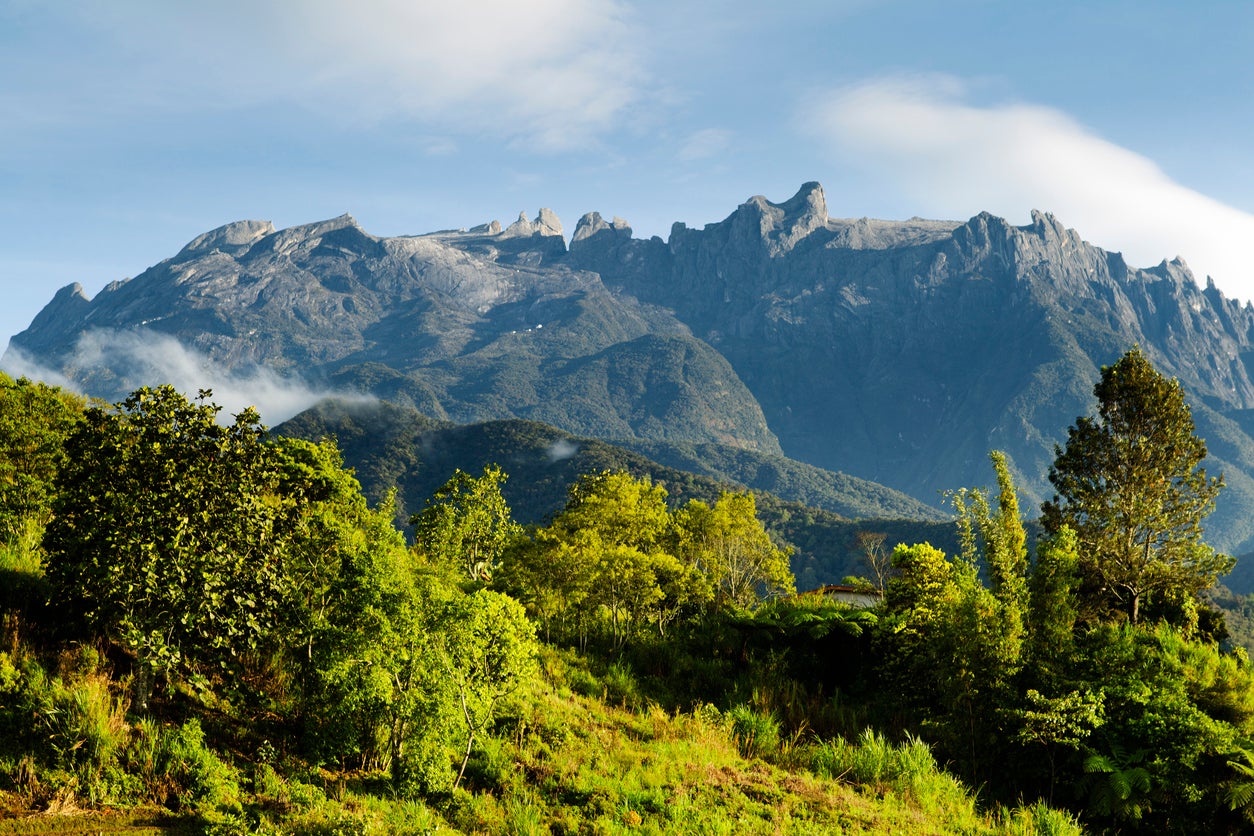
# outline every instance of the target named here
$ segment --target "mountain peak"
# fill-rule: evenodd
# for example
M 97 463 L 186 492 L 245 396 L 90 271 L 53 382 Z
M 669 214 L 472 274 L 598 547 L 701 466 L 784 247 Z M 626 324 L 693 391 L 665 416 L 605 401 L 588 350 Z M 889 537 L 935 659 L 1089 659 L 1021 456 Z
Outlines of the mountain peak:
M 572 240 L 572 244 L 591 238 L 600 233 L 608 231 L 612 234 L 625 238 L 630 238 L 632 234 L 632 228 L 626 220 L 616 216 L 608 223 L 599 213 L 594 211 L 583 215 L 577 224 Z
M 733 229 L 740 235 L 755 236 L 768 243 L 768 251 L 775 256 L 790 251 L 799 242 L 817 229 L 826 227 L 828 219 L 827 207 L 822 187 L 817 181 L 804 183 L 794 196 L 781 203 L 774 203 L 759 195 L 751 198 L 739 207 L 729 219 Z
M 499 234 L 503 238 L 520 238 L 538 236 L 544 237 L 555 236 L 562 237 L 564 233 L 560 220 L 552 210 L 547 208 L 541 208 L 534 221 L 528 219 L 525 212 L 520 212 L 518 219 Z
M 183 248 L 176 258 L 189 255 L 211 252 L 216 249 L 231 254 L 235 254 L 245 251 L 260 239 L 276 231 L 272 222 L 259 220 L 243 220 L 226 224 L 196 237 Z

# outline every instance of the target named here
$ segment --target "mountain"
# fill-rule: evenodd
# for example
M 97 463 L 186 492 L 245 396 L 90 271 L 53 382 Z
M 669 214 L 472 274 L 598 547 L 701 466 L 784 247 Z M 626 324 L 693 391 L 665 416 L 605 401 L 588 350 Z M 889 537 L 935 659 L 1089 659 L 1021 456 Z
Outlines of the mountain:
M 575 435 L 622 441 L 676 465 L 697 466 L 717 448 L 792 459 L 880 483 L 938 508 L 942 490 L 991 482 L 987 450 L 1004 450 L 1030 510 L 1051 492 L 1045 474 L 1069 425 L 1095 408 L 1091 390 L 1100 369 L 1137 343 L 1158 368 L 1183 383 L 1211 452 L 1210 471 L 1222 471 L 1229 486 L 1207 526 L 1211 542 L 1234 553 L 1254 550 L 1254 382 L 1250 369 L 1254 311 L 1197 282 L 1180 259 L 1138 270 L 1039 211 L 1025 227 L 983 213 L 967 221 L 832 219 L 821 186 L 809 182 L 782 204 L 752 197 L 723 220 L 694 230 L 677 223 L 668 238 L 635 239 L 627 222 L 590 213 L 579 221 L 567 247 L 559 219 L 543 209 L 534 219 L 400 238 L 371 237 L 349 216 L 285 230 L 250 220 L 214 230 L 134 279 L 111 285 L 89 301 L 77 286 L 63 289 L 10 347 L 110 398 L 145 380 L 107 347 L 111 340 L 174 338 L 220 369 L 272 368 L 320 386 L 363 391 L 458 424 L 511 418 L 540 421 Z
M 1247 552 L 1254 544 L 1252 429 L 1251 337 L 1254 309 L 1224 298 L 1211 282 L 1200 288 L 1182 260 L 1167 261 L 1147 270 L 1130 268 L 1121 256 L 1089 244 L 1050 215 L 1034 211 L 1030 225 L 1018 227 L 985 213 L 965 222 L 830 220 L 820 184 L 810 183 L 780 205 L 755 196 L 723 221 L 695 230 L 676 224 L 667 243 L 632 239 L 627 229 L 587 217 L 571 243 L 569 261 L 599 274 L 607 285 L 672 311 L 697 335 L 716 347 L 752 391 L 788 456 L 876 481 L 931 502 L 945 489 L 989 483 L 988 449 L 1004 450 L 1030 509 L 1051 493 L 1045 476 L 1069 425 L 1095 408 L 1091 389 L 1101 368 L 1138 343 L 1160 370 L 1179 379 L 1189 394 L 1200 433 L 1211 445 L 1210 471 L 1223 471 L 1229 487 L 1209 525 L 1210 537 L 1221 548 Z
M 544 209 L 533 222 L 523 218 L 503 230 L 496 223 L 470 230 L 384 240 L 366 234 L 350 216 L 280 231 L 263 222 L 237 222 L 198 237 L 174 256 L 131 280 L 111 284 L 89 301 L 77 285 L 63 289 L 9 348 L 75 380 L 89 392 L 115 401 L 152 378 L 162 360 L 134 347 L 164 335 L 174 337 L 202 363 L 240 372 L 261 368 L 301 376 L 311 385 L 363 390 L 457 423 L 511 417 L 544 421 L 584 435 L 721 443 L 776 455 L 782 453 L 755 400 L 720 355 L 667 312 L 609 291 L 595 274 L 569 267 L 559 221 Z

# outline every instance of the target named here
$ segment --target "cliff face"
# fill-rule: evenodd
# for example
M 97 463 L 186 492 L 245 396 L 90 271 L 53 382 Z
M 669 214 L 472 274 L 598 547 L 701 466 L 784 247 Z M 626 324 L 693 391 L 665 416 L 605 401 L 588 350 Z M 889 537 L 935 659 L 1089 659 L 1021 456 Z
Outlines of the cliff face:
M 988 450 L 1006 450 L 1030 510 L 1051 491 L 1045 474 L 1075 417 L 1093 412 L 1092 387 L 1101 368 L 1138 343 L 1162 371 L 1180 379 L 1192 397 L 1200 431 L 1211 443 L 1212 469 L 1226 472 L 1230 487 L 1210 528 L 1229 549 L 1248 546 L 1254 530 L 1244 519 L 1254 492 L 1248 478 L 1251 446 L 1239 425 L 1254 399 L 1249 360 L 1254 310 L 1224 298 L 1213 286 L 1199 287 L 1182 261 L 1165 262 L 1148 270 L 1132 269 L 1119 256 L 1089 244 L 1048 214 L 1033 213 L 1032 223 L 1020 228 L 985 213 L 966 222 L 841 220 L 827 218 L 823 189 L 812 182 L 783 204 L 753 197 L 724 220 L 697 230 L 675 225 L 668 242 L 630 240 L 621 229 L 603 229 L 572 242 L 569 261 L 599 273 L 607 284 L 667 308 L 724 355 L 755 396 L 788 456 L 869 478 L 934 503 L 944 489 L 989 483 Z
M 348 216 L 279 232 L 259 221 L 232 224 L 199 237 L 174 257 L 90 300 L 71 287 L 61 291 L 13 346 L 115 398 L 138 382 L 123 367 L 92 365 L 76 347 L 79 336 L 95 330 L 168 333 L 227 369 L 261 365 L 413 405 L 432 416 L 463 421 L 516 417 L 538 420 L 587 436 L 694 444 L 714 442 L 791 457 L 882 483 L 936 505 L 942 490 L 989 483 L 988 450 L 1006 451 L 1029 510 L 1049 493 L 1046 472 L 1075 417 L 1093 412 L 1092 387 L 1101 368 L 1138 343 L 1161 371 L 1179 378 L 1190 394 L 1199 428 L 1230 487 L 1210 525 L 1213 541 L 1230 550 L 1254 549 L 1254 439 L 1254 382 L 1250 366 L 1254 311 L 1197 282 L 1180 260 L 1136 270 L 1042 212 L 1022 227 L 984 213 L 964 222 L 831 219 L 822 187 L 810 182 L 782 204 L 754 196 L 721 221 L 696 230 L 676 223 L 668 240 L 634 238 L 628 221 L 590 213 L 579 220 L 567 249 L 560 221 L 548 211 L 512 223 L 399 238 L 371 237 Z

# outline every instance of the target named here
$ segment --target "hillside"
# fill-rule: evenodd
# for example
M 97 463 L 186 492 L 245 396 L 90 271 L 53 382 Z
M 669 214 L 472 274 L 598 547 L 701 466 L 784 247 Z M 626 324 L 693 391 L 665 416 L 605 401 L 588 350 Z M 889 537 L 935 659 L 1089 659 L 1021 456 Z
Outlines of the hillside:
M 856 539 L 858 529 L 892 533 L 894 542 L 924 540 L 947 546 L 955 539 L 948 517 L 903 495 L 854 478 L 824 471 L 785 459 L 707 445 L 698 451 L 657 445 L 642 447 L 649 455 L 596 439 L 577 437 L 540 423 L 515 420 L 462 425 L 433 420 L 412 409 L 382 402 L 360 403 L 326 401 L 273 428 L 272 434 L 316 441 L 333 437 L 371 500 L 377 502 L 394 486 L 398 492 L 398 522 L 403 525 L 457 469 L 476 475 L 487 465 L 499 465 L 509 477 L 502 490 L 516 519 L 525 524 L 541 524 L 566 504 L 569 489 L 581 475 L 606 471 L 625 471 L 666 488 L 675 506 L 694 498 L 713 503 L 723 490 L 754 490 L 762 518 L 779 538 L 798 547 L 793 567 L 803 588 L 810 588 L 864 572 Z

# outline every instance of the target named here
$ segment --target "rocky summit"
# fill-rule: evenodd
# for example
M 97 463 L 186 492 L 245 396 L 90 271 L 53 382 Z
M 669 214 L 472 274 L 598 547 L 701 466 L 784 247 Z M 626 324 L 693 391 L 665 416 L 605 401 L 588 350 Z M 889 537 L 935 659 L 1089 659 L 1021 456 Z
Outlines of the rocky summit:
M 820 184 L 808 183 L 783 203 L 753 196 L 722 221 L 694 229 L 676 223 L 667 240 L 635 238 L 628 221 L 591 212 L 579 220 L 567 246 L 561 222 L 549 210 L 512 222 L 398 238 L 372 237 L 349 216 L 284 230 L 252 220 L 210 231 L 134 279 L 110 285 L 90 301 L 77 286 L 62 290 L 10 347 L 111 399 L 150 379 L 100 347 L 117 336 L 172 337 L 222 369 L 270 368 L 323 386 L 361 390 L 454 422 L 524 417 L 588 437 L 693 445 L 712 443 L 791 458 L 876 481 L 937 506 L 942 490 L 989 483 L 988 450 L 1005 450 L 1029 508 L 1049 494 L 1046 472 L 1070 424 L 1095 409 L 1091 390 L 1100 369 L 1137 343 L 1160 370 L 1182 381 L 1211 454 L 1210 472 L 1223 472 L 1228 488 L 1208 526 L 1212 542 L 1235 553 L 1254 549 L 1254 381 L 1250 364 L 1254 311 L 1199 283 L 1178 259 L 1139 270 L 1040 211 L 1023 227 L 984 213 L 965 221 L 835 219 Z

